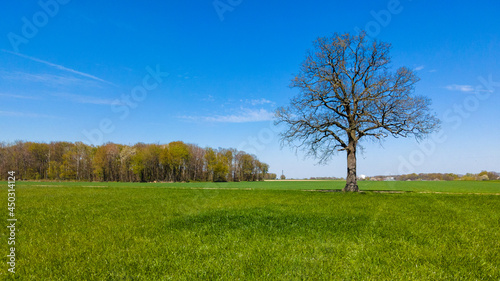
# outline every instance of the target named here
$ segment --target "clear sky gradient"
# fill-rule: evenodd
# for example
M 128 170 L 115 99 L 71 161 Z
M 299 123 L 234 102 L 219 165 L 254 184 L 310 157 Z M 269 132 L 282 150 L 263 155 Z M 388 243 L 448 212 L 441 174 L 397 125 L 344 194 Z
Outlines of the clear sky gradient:
M 415 69 L 421 79 L 415 92 L 433 99 L 433 109 L 443 121 L 441 131 L 420 144 L 413 139 L 387 139 L 381 143 L 362 143 L 365 152 L 358 154 L 358 174 L 372 175 L 431 172 L 476 173 L 482 170 L 500 171 L 500 1 L 485 1 L 307 1 L 214 0 L 192 1 L 94 1 L 42 0 L 38 1 L 5 1 L 0 10 L 0 141 L 81 141 L 91 144 L 114 142 L 123 144 L 148 143 L 166 143 L 178 140 L 202 146 L 236 148 L 255 154 L 261 160 L 271 165 L 269 171 L 295 178 L 326 176 L 346 177 L 346 156 L 342 152 L 326 165 L 317 166 L 314 159 L 304 159 L 303 153 L 280 147 L 277 128 L 272 125 L 273 111 L 298 93 L 288 85 L 314 39 L 323 36 L 366 29 L 372 38 L 392 43 L 393 67 L 405 66 Z

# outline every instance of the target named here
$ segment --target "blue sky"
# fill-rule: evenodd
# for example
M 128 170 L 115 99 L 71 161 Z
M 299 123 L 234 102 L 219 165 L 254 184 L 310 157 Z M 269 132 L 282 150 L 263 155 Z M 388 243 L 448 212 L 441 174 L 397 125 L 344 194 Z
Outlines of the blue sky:
M 304 159 L 303 153 L 280 147 L 277 128 L 272 125 L 273 111 L 298 93 L 288 87 L 313 40 L 321 36 L 367 29 L 369 36 L 392 44 L 393 67 L 407 66 L 416 70 L 421 80 L 416 87 L 416 93 L 428 96 L 433 100 L 433 108 L 443 122 L 441 131 L 420 144 L 413 139 L 387 139 L 381 143 L 363 143 L 364 152 L 358 155 L 358 174 L 368 175 L 431 172 L 465 173 L 486 170 L 500 171 L 500 97 L 500 1 L 446 1 L 430 3 L 426 1 L 320 1 L 275 3 L 270 1 L 226 0 L 192 1 L 94 1 L 42 0 L 38 1 L 9 1 L 2 4 L 0 30 L 0 141 L 81 141 L 93 144 L 101 144 L 108 141 L 125 144 L 146 143 L 166 143 L 178 140 L 203 146 L 238 148 L 254 154 L 271 167 L 270 171 L 296 178 L 319 176 L 345 177 L 346 157 L 342 152 L 326 165 L 315 165 L 315 159 Z

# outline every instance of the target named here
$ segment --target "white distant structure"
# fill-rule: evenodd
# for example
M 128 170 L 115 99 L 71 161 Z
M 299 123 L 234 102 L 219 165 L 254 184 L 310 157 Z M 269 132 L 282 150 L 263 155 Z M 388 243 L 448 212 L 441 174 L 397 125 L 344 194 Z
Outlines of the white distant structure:
M 358 178 L 362 180 L 365 180 L 366 179 L 366 175 L 360 175 Z

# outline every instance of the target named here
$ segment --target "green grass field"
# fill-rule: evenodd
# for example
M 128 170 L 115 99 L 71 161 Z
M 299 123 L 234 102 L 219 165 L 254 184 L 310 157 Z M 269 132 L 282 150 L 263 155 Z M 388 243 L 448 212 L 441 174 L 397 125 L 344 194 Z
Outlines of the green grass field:
M 183 189 L 239 189 L 246 190 L 250 189 L 255 190 L 317 190 L 321 189 L 328 190 L 342 189 L 345 185 L 345 181 L 292 181 L 286 180 L 283 181 L 243 182 L 228 182 L 222 183 L 206 182 L 174 183 L 128 183 L 106 182 L 38 182 L 34 181 L 22 182 L 18 182 L 18 186 L 29 187 L 89 187 L 112 188 L 160 188 Z M 406 182 L 396 181 L 379 182 L 369 181 L 358 181 L 361 190 L 366 191 L 380 190 L 387 191 L 437 192 L 460 193 L 500 193 L 500 181 L 410 181 Z M 3 186 L 7 186 L 6 182 L 0 182 Z
M 89 183 L 17 182 L 16 199 L 17 234 L 16 239 L 16 274 L 8 273 L 6 262 L 0 276 L 3 280 L 249 280 L 500 280 L 500 195 L 500 182 L 359 182 L 362 190 L 389 190 L 414 191 L 402 193 L 381 193 L 367 192 L 358 194 L 306 191 L 317 189 L 341 189 L 344 183 L 332 181 L 279 181 L 275 182 L 213 183 Z M 8 253 L 7 233 L 4 229 L 1 234 L 5 257 Z M 1 182 L 5 200 L 5 219 L 7 215 L 7 183 Z

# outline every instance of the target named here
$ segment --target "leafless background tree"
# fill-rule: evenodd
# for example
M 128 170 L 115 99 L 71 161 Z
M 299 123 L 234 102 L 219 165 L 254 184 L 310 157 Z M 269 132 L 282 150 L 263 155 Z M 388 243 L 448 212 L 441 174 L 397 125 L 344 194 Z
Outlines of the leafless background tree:
M 345 191 L 358 191 L 356 176 L 356 152 L 359 142 L 363 138 L 381 139 L 391 135 L 395 137 L 404 137 L 413 136 L 419 139 L 432 132 L 438 127 L 439 121 L 429 108 L 431 101 L 426 97 L 414 95 L 414 85 L 419 79 L 411 69 L 404 67 L 398 68 L 395 72 L 391 72 L 390 44 L 369 39 L 363 31 L 360 35 L 336 34 L 330 37 L 318 38 L 302 64 L 298 75 L 292 80 L 291 87 L 298 88 L 301 93 L 292 99 L 289 106 L 278 108 L 276 112 L 277 124 L 284 124 L 287 128 L 281 135 L 284 144 L 303 149 L 310 155 L 324 163 L 339 151 L 347 151 L 347 173 Z

